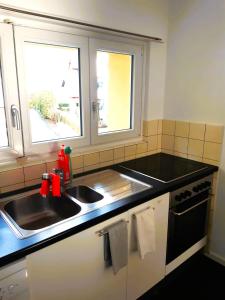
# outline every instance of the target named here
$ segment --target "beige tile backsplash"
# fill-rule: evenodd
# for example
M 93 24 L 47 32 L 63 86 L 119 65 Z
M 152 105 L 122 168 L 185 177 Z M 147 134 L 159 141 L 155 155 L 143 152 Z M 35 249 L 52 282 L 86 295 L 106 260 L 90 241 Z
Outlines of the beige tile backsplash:
M 110 150 L 101 151 L 100 153 L 100 163 L 111 161 L 113 161 L 113 150 L 112 149 Z
M 163 120 L 162 123 L 162 133 L 165 135 L 174 135 L 175 129 L 175 121 L 171 120 Z
M 158 133 L 158 120 L 152 120 L 148 122 L 148 136 L 155 135 L 159 134 Z
M 190 125 L 189 138 L 194 139 L 200 140 L 204 140 L 205 134 L 205 124 L 195 123 L 190 123 Z
M 56 168 L 57 164 L 56 160 L 54 161 L 46 162 L 46 170 L 47 172 L 51 172 L 53 168 Z
M 118 146 L 105 149 L 104 145 L 99 151 L 88 153 L 79 153 L 71 157 L 73 174 L 78 174 L 87 171 L 140 157 L 160 152 L 163 152 L 183 157 L 205 162 L 210 164 L 219 165 L 224 130 L 223 126 L 171 120 L 151 120 L 143 122 L 143 141 L 136 143 Z M 11 191 L 40 183 L 42 173 L 46 171 L 49 172 L 56 166 L 56 153 L 54 153 L 49 160 L 37 158 L 34 162 L 27 165 L 27 159 L 19 159 L 17 164 L 7 166 L 3 166 L 0 170 L 0 193 Z
M 118 147 L 114 149 L 114 160 L 123 159 L 125 155 L 125 147 Z
M 136 152 L 137 156 L 139 154 L 146 153 L 148 150 L 148 143 L 147 142 L 143 142 L 138 144 L 137 145 Z
M 164 135 L 163 133 L 162 138 L 162 149 L 169 150 L 173 150 L 174 148 L 174 141 L 175 137 L 172 135 Z
M 180 137 L 187 138 L 189 136 L 189 132 L 190 126 L 189 122 L 180 121 L 176 121 L 175 124 L 175 135 L 176 137 Z
M 130 156 L 135 156 L 136 152 L 136 150 L 137 146 L 135 145 L 128 145 L 130 146 L 125 146 L 125 158 L 129 157 Z
M 162 135 L 162 134 L 163 120 L 158 120 L 158 128 L 157 133 L 158 135 Z
M 187 153 L 188 145 L 188 138 L 177 136 L 175 136 L 174 149 L 175 152 L 186 153 Z
M 79 156 L 72 157 L 71 159 L 72 165 L 72 169 L 74 170 L 78 169 L 83 168 L 84 164 L 83 155 L 79 155 Z
M 206 124 L 205 141 L 217 143 L 222 143 L 223 140 L 224 128 L 223 126 L 209 125 Z
M 191 155 L 202 157 L 203 156 L 204 142 L 200 140 L 194 139 L 189 139 L 188 148 L 188 154 Z
M 16 184 L 3 187 L 0 189 L 1 193 L 5 193 L 13 191 L 24 188 L 25 186 L 25 184 L 23 183 L 18 183 L 20 184 Z
M 10 170 L 5 172 L 1 172 L 0 175 L 0 188 L 7 186 L 19 184 L 24 182 L 24 172 L 23 168 L 17 168 L 19 169 Z
M 221 144 L 214 143 L 210 142 L 205 142 L 204 149 L 204 158 L 210 159 L 213 160 L 220 161 L 221 151 Z
M 93 152 L 95 153 L 85 154 L 84 157 L 84 167 L 85 167 L 98 164 L 100 161 L 99 156 L 99 152 Z
M 161 150 L 162 152 L 174 154 L 178 156 L 185 157 L 198 161 L 200 161 L 218 166 L 220 162 L 224 130 L 224 126 L 220 125 L 213 125 L 209 124 L 188 122 L 180 121 L 175 121 L 175 129 L 173 133 L 173 121 L 167 120 L 163 120 L 163 130 Z M 172 142 L 174 137 L 174 145 Z
M 41 178 L 42 175 L 45 171 L 46 173 L 46 163 L 42 163 L 44 164 L 39 164 L 31 166 L 25 167 L 24 168 L 24 175 L 25 181 L 27 181 L 35 179 Z
M 148 151 L 153 151 L 158 149 L 158 135 L 153 135 L 149 137 L 148 138 Z M 161 141 L 161 137 L 160 135 L 160 139 Z M 161 148 L 161 143 L 160 146 Z

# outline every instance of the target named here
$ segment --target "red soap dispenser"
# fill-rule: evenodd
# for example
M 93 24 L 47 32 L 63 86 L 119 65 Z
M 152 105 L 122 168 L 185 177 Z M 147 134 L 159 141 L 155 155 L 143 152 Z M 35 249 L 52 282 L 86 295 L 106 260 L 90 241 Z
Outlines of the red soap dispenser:
M 61 148 L 58 153 L 57 165 L 58 169 L 64 170 L 62 169 L 64 169 L 65 159 L 65 150 L 64 152 L 65 146 L 63 145 L 62 144 Z
M 72 165 L 71 156 L 70 156 L 72 151 L 71 147 L 67 146 L 65 149 L 66 160 L 67 168 L 67 183 L 72 183 L 72 176 L 73 178 L 72 169 Z
M 63 172 L 64 183 L 66 183 L 70 181 L 70 163 L 68 155 L 65 152 L 65 147 L 66 146 L 62 145 L 60 151 L 58 153 L 58 157 L 57 161 L 58 169 L 61 169 Z

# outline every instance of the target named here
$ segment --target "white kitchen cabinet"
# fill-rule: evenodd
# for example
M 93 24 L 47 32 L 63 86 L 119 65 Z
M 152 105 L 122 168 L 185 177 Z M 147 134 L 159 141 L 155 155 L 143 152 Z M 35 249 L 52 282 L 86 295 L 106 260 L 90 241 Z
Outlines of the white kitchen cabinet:
M 26 262 L 25 259 L 24 259 L 12 263 L 1 268 L 0 269 L 0 299 L 3 300 L 30 300 L 29 289 L 29 284 L 27 278 Z
M 60 300 L 64 299 L 69 300 L 122 300 L 126 299 L 126 279 L 127 271 L 126 267 L 122 268 L 115 276 L 111 267 L 105 268 L 104 257 L 103 236 L 99 237 L 96 232 L 106 227 L 123 219 L 128 220 L 128 213 L 126 212 L 63 240 L 28 256 L 27 257 L 28 276 L 30 284 L 32 300 Z
M 166 252 L 167 240 L 168 217 L 169 201 L 169 193 L 168 193 L 147 202 L 132 209 L 128 211 L 129 215 L 129 224 L 130 228 L 129 233 L 129 251 L 128 262 L 127 285 L 127 300 L 131 300 L 136 299 L 142 295 L 161 280 L 165 275 Z M 137 250 L 135 239 L 134 214 L 149 208 L 149 207 L 153 207 L 155 210 L 155 219 L 156 241 L 156 247 L 155 251 L 146 255 L 142 261 Z
M 64 299 L 69 300 L 129 300 L 136 299 L 160 281 L 165 275 L 168 212 L 169 202 L 169 194 L 165 194 L 136 207 L 128 211 L 72 236 L 34 253 L 27 257 L 28 278 L 30 282 L 31 300 L 60 300 Z M 103 236 L 99 237 L 96 232 L 123 219 L 129 221 L 128 225 L 129 245 L 128 266 L 123 268 L 115 275 L 111 267 L 105 268 L 104 255 Z M 156 251 L 152 253 L 147 254 L 142 261 L 137 251 L 132 249 L 135 241 L 133 214 L 149 207 L 155 207 L 156 245 Z

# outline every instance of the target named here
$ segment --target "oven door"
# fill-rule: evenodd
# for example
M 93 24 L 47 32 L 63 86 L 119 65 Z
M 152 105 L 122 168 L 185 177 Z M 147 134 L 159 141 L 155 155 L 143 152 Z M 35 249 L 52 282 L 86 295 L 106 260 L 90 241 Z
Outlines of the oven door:
M 190 199 L 185 202 L 174 207 L 170 208 L 169 215 L 168 233 L 167 254 L 167 264 L 173 260 L 197 242 L 203 238 L 206 234 L 206 224 L 208 212 L 208 204 L 210 200 L 209 191 L 206 191 Z

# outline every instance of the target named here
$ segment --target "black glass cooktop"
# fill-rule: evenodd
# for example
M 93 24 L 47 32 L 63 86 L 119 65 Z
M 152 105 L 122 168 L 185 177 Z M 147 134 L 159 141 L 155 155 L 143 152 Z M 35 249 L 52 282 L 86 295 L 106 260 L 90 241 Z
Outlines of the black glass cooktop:
M 150 156 L 144 157 L 134 160 L 124 162 L 120 164 L 121 167 L 135 171 L 148 176 L 159 180 L 165 182 L 169 182 L 190 174 L 203 169 L 206 168 L 205 164 L 191 160 L 170 155 L 162 153 L 158 153 Z

